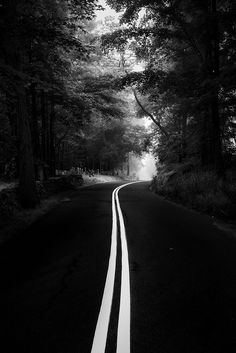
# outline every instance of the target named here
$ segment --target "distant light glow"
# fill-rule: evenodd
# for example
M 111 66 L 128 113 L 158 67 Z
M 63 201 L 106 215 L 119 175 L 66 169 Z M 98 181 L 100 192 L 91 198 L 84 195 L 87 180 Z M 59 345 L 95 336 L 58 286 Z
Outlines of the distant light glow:
M 145 65 L 144 67 L 144 63 L 136 63 L 134 66 L 133 64 L 132 71 L 136 72 L 140 72 L 144 71 Z
M 152 120 L 150 118 L 144 117 L 143 120 L 145 128 L 148 129 L 152 124 Z
M 130 170 L 130 174 L 132 178 L 136 178 L 140 180 L 151 180 L 156 173 L 156 163 L 155 159 L 153 155 L 149 153 L 145 153 L 142 157 L 138 157 L 134 155 L 131 155 L 129 159 Z
M 106 4 L 105 0 L 99 0 L 98 3 L 98 5 L 100 5 L 105 9 L 102 11 L 97 11 L 95 12 L 97 20 L 100 21 L 104 20 L 106 17 L 111 16 L 115 18 L 116 19 L 118 19 L 120 15 L 120 13 L 118 13 L 114 10 L 108 5 Z
M 143 158 L 141 159 L 142 167 L 137 171 L 137 175 L 140 181 L 141 180 L 151 180 L 155 174 L 156 172 L 156 168 L 155 161 L 154 157 L 150 154 L 145 154 Z

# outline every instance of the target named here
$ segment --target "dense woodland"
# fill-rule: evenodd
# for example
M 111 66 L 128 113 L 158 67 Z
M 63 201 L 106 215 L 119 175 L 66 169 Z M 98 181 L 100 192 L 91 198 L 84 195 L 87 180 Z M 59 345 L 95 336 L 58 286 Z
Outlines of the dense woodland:
M 223 173 L 224 163 L 223 155 L 234 153 L 235 143 L 235 39 L 236 25 L 235 21 L 236 5 L 233 1 L 131 1 L 108 1 L 118 10 L 126 8 L 122 18 L 122 22 L 129 25 L 103 38 L 104 46 L 114 45 L 114 40 L 117 48 L 125 50 L 126 46 L 132 46 L 138 59 L 145 62 L 145 70 L 140 73 L 128 73 L 124 80 L 124 84 L 133 84 L 145 96 L 150 107 L 144 114 L 149 114 L 156 124 L 160 139 L 157 152 L 161 160 L 175 159 L 180 162 L 189 155 L 200 159 L 201 165 L 212 165 L 219 174 Z M 142 16 L 138 16 L 140 9 L 145 9 Z
M 112 171 L 125 161 L 129 152 L 140 154 L 148 149 L 158 158 L 159 162 L 168 165 L 176 163 L 214 172 L 218 179 L 225 179 L 227 170 L 233 170 L 236 147 L 235 133 L 236 129 L 236 3 L 232 0 L 171 0 L 156 1 L 140 0 L 107 0 L 107 4 L 120 13 L 120 22 L 110 17 L 101 23 L 96 22 L 95 13 L 99 6 L 96 0 L 0 0 L 0 77 L 0 176 L 18 178 L 21 201 L 26 206 L 32 206 L 38 203 L 35 180 L 43 180 L 55 175 L 56 169 L 69 169 L 74 166 L 82 166 L 90 169 Z M 149 117 L 152 122 L 151 131 L 147 132 L 143 127 L 132 124 L 132 117 Z

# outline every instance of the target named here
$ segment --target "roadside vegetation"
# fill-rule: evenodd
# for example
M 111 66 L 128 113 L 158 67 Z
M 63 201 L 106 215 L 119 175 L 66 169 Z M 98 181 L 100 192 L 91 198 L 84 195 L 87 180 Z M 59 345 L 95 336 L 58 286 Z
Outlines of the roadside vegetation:
M 7 205 L 7 199 L 23 208 L 35 208 L 46 194 L 54 189 L 55 194 L 70 187 L 72 178 L 77 178 L 78 183 L 82 182 L 80 175 L 84 172 L 113 175 L 129 173 L 127 162 L 130 153 L 138 155 L 148 151 L 153 153 L 157 162 L 157 174 L 151 188 L 160 194 L 208 213 L 227 218 L 234 218 L 236 166 L 236 66 L 235 1 L 190 0 L 154 1 L 107 0 L 106 3 L 120 14 L 120 18 L 109 16 L 100 21 L 96 21 L 96 10 L 102 10 L 97 0 L 49 1 L 17 0 L 9 1 L 3 0 L 0 9 L 0 126 L 0 180 L 4 183 L 15 182 L 15 188 L 1 191 L 2 215 L 12 212 Z M 149 130 L 133 123 L 135 118 L 149 118 L 152 123 Z M 60 173 L 74 168 L 78 173 L 77 177 L 63 177 Z
M 117 92 L 112 81 L 119 75 L 119 61 L 114 57 L 110 57 L 103 52 L 101 45 L 101 33 L 108 30 L 110 22 L 96 23 L 95 12 L 101 8 L 96 0 L 68 1 L 50 1 L 14 0 L 12 1 L 2 1 L 0 8 L 1 17 L 0 24 L 1 33 L 0 38 L 0 159 L 0 198 L 0 219 L 6 218 L 17 208 L 35 208 L 48 194 L 61 192 L 72 187 L 77 177 L 78 183 L 82 182 L 82 173 L 117 174 L 117 170 L 123 170 L 129 152 L 140 154 L 145 150 L 146 131 L 132 123 L 132 118 L 136 111 L 128 105 L 129 95 L 126 91 Z M 77 170 L 77 175 L 69 175 L 72 169 Z M 61 175 L 63 170 L 67 175 Z
M 235 220 L 236 210 L 236 174 L 229 171 L 224 180 L 218 178 L 216 174 L 212 171 L 206 170 L 204 171 L 200 169 L 198 170 L 185 171 L 183 166 L 169 165 L 168 167 L 161 165 L 163 166 L 159 166 L 158 173 L 153 179 L 150 186 L 150 189 L 160 195 L 168 199 L 182 204 L 193 209 L 210 215 L 226 221 L 231 221 Z
M 150 187 L 159 194 L 204 212 L 227 219 L 235 219 L 236 157 L 236 74 L 235 64 L 236 50 L 235 21 L 236 6 L 234 1 L 191 1 L 185 0 L 177 1 L 145 1 L 131 2 L 127 0 L 110 0 L 107 2 L 117 10 L 123 11 L 121 21 L 124 27 L 103 36 L 103 42 L 107 50 L 115 49 L 123 53 L 125 73 L 121 81 L 121 87 L 131 87 L 136 100 L 139 116 L 148 116 L 152 121 L 152 145 L 151 149 L 157 160 L 157 174 Z M 139 70 L 134 70 L 128 59 L 128 50 L 133 50 L 140 64 Z

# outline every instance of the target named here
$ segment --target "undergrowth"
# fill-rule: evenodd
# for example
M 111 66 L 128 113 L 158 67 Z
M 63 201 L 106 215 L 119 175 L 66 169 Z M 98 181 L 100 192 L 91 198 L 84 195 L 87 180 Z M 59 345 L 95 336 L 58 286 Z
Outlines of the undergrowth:
M 199 211 L 217 217 L 230 220 L 235 220 L 236 212 L 236 178 L 235 173 L 228 173 L 225 179 L 219 179 L 215 173 L 211 171 L 192 171 L 185 173 L 180 172 L 164 173 L 162 171 L 152 179 L 151 189 L 160 195 L 175 201 Z

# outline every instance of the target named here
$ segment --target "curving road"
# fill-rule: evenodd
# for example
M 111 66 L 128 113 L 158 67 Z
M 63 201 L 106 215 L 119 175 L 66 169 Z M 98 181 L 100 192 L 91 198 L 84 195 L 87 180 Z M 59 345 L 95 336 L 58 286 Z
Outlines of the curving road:
M 5 353 L 23 352 L 28 353 L 196 353 L 224 353 L 235 352 L 236 340 L 236 239 L 215 228 L 210 219 L 163 200 L 148 190 L 148 183 L 144 182 L 118 187 L 122 184 L 103 184 L 82 188 L 77 192 L 70 194 L 68 199 L 31 226 L 20 237 L 0 246 L 0 352 Z

